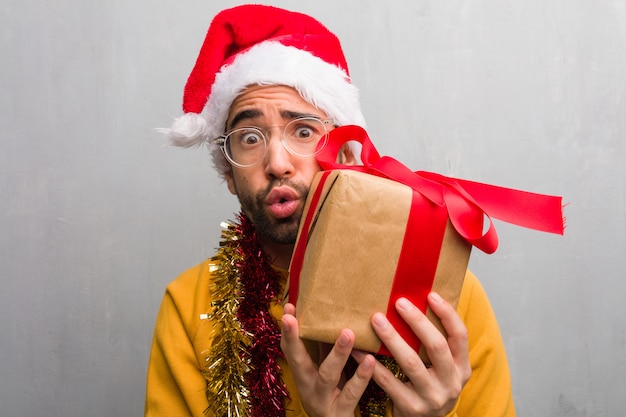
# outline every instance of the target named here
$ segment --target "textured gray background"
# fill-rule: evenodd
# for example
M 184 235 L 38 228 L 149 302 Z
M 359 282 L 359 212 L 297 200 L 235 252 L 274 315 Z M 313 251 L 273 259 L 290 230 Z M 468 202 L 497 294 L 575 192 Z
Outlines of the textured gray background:
M 167 125 L 179 111 L 183 86 L 214 12 L 235 2 L 142 0 L 94 2 L 28 0 L 2 3 L 0 10 L 0 353 L 0 416 L 137 416 L 142 414 L 146 365 L 155 315 L 166 283 L 186 268 L 210 255 L 217 243 L 220 221 L 231 218 L 238 205 L 212 171 L 205 152 L 167 148 L 152 128 Z M 381 153 L 394 156 L 411 167 L 485 182 L 565 196 L 569 229 L 563 238 L 496 223 L 502 244 L 494 256 L 475 251 L 470 265 L 485 285 L 500 321 L 511 364 L 515 398 L 519 416 L 617 416 L 626 413 L 623 397 L 626 386 L 625 172 L 626 92 L 626 2 L 622 0 L 479 0 L 329 1 L 273 2 L 314 14 L 341 37 L 356 85 L 360 87 L 371 134 Z

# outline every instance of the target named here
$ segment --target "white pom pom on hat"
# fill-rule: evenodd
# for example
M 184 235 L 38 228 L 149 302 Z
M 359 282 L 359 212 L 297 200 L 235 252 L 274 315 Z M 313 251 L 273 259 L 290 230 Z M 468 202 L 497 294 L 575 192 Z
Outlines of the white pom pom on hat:
M 198 57 L 185 87 L 183 99 L 184 115 L 176 119 L 171 128 L 164 130 L 171 143 L 176 146 L 191 147 L 207 143 L 211 150 L 216 168 L 223 174 L 229 167 L 218 148 L 211 143 L 211 139 L 223 134 L 232 101 L 250 85 L 285 85 L 295 88 L 305 100 L 324 111 L 340 125 L 354 124 L 365 127 L 365 122 L 361 111 L 358 90 L 350 81 L 348 67 L 338 38 L 318 21 L 307 15 L 270 6 L 258 5 L 243 5 L 221 11 L 211 23 Z

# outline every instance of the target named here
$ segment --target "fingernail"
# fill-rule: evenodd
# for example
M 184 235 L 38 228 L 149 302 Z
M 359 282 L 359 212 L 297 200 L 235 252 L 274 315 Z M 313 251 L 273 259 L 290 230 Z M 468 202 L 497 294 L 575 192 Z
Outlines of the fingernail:
M 344 333 L 341 333 L 338 339 L 338 342 L 340 346 L 344 347 L 348 345 L 349 344 L 349 340 L 348 336 Z
M 444 301 L 439 294 L 435 293 L 436 292 L 431 292 L 430 295 L 431 300 L 438 303 L 442 303 Z
M 382 329 L 383 328 L 387 327 L 388 322 L 385 316 L 381 313 L 376 313 L 372 318 L 373 324 Z
M 286 333 L 290 331 L 289 325 L 284 321 L 281 320 L 281 326 L 282 330 Z
M 364 369 L 369 369 L 373 367 L 374 366 L 374 362 L 373 357 L 372 357 L 369 355 L 365 357 L 361 363 L 361 365 L 363 368 Z
M 411 303 L 405 298 L 401 298 L 397 300 L 397 308 L 404 311 L 408 311 L 409 310 L 413 307 Z

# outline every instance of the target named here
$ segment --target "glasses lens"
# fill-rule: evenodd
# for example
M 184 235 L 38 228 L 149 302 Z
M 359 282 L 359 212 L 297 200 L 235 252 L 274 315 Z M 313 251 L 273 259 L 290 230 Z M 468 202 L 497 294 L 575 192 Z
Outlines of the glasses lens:
M 284 135 L 285 144 L 292 153 L 296 155 L 306 157 L 315 155 L 317 146 L 323 137 L 325 146 L 326 134 L 326 129 L 325 125 L 321 120 L 314 118 L 299 118 L 291 121 L 285 126 Z M 322 146 L 317 151 L 321 150 Z
M 261 131 L 256 128 L 242 128 L 234 130 L 227 135 L 224 146 L 224 150 L 228 158 L 237 165 L 244 167 L 255 165 L 263 156 L 265 152 L 265 139 Z

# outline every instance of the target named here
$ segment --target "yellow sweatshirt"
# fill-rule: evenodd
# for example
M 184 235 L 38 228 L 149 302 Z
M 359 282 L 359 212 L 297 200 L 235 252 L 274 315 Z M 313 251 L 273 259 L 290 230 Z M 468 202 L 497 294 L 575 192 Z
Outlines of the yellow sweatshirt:
M 206 382 L 201 372 L 203 368 L 202 360 L 211 344 L 209 337 L 211 323 L 203 317 L 210 309 L 209 283 L 212 277 L 209 269 L 210 261 L 208 260 L 185 272 L 167 287 L 156 321 L 150 358 L 148 366 L 145 409 L 145 417 L 219 417 L 205 414 L 208 405 L 205 394 Z M 473 373 L 463 390 L 456 407 L 449 417 L 515 417 L 507 359 L 498 326 L 487 297 L 475 276 L 468 271 L 457 310 L 467 327 L 469 334 L 469 355 Z M 306 417 L 288 365 L 282 360 L 283 378 L 288 388 L 291 398 L 286 405 L 286 417 Z M 272 315 L 278 320 L 282 315 L 282 305 L 276 304 L 271 307 Z M 391 410 L 386 415 L 392 416 Z

